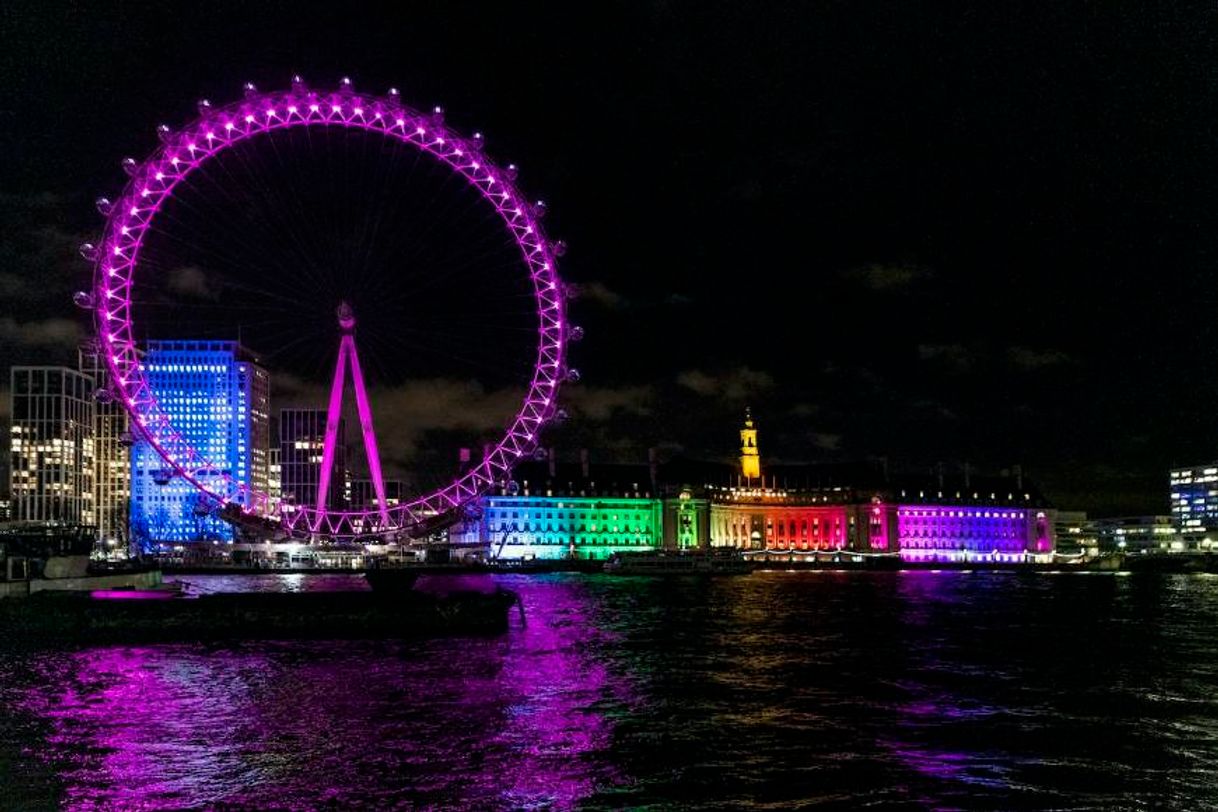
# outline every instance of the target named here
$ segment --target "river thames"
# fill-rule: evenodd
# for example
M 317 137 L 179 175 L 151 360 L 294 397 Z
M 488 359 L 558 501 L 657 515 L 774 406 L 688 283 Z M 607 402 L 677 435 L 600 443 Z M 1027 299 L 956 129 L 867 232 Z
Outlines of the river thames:
M 6 644 L 0 654 L 0 807 L 16 809 L 195 809 L 222 806 L 257 809 L 508 808 L 801 808 L 903 810 L 1218 810 L 1218 577 L 986 573 L 774 573 L 733 578 L 668 580 L 575 575 L 505 576 L 497 580 L 523 595 L 525 617 L 501 638 L 169 645 L 46 650 Z M 186 577 L 199 590 L 364 588 L 359 576 Z

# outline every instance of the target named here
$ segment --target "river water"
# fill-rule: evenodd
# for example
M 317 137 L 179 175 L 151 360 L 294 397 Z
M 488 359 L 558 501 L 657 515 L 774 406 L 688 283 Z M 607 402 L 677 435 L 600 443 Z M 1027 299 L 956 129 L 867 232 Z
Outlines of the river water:
M 93 809 L 674 808 L 1181 810 L 1218 810 L 1218 577 L 908 572 L 904 573 L 760 573 L 745 577 L 669 580 L 570 575 L 500 577 L 523 596 L 526 617 L 501 638 L 412 641 L 280 642 L 0 650 L 0 807 Z M 188 577 L 199 590 L 364 588 L 357 576 Z

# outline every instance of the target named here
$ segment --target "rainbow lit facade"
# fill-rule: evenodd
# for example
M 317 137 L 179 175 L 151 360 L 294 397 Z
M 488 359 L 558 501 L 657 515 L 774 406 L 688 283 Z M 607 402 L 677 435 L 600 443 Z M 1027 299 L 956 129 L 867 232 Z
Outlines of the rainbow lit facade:
M 517 482 L 483 497 L 473 517 L 449 536 L 462 546 L 481 546 L 498 559 L 599 559 L 617 551 L 729 548 L 775 560 L 823 559 L 841 554 L 897 556 L 907 562 L 1017 562 L 1053 554 L 1053 511 L 1029 492 L 952 492 L 960 501 L 936 500 L 940 492 L 859 483 L 859 487 L 792 488 L 679 484 L 699 476 L 703 482 L 723 477 L 725 471 L 708 464 L 695 472 L 660 466 L 547 466 L 543 463 L 525 463 L 517 469 Z
M 284 528 L 297 536 L 350 537 L 369 532 L 410 531 L 471 501 L 489 488 L 508 479 L 513 464 L 538 448 L 540 431 L 556 415 L 560 383 L 578 375 L 565 364 L 566 344 L 580 333 L 565 320 L 564 289 L 557 274 L 556 257 L 562 253 L 562 244 L 549 241 L 540 222 L 544 207 L 529 202 L 515 185 L 515 167 L 499 168 L 483 154 L 481 136 L 466 137 L 445 126 L 440 109 L 425 114 L 403 106 L 395 90 L 384 98 L 357 93 L 346 79 L 333 91 L 313 91 L 297 78 L 289 91 L 261 93 L 248 84 L 243 101 L 217 108 L 201 101 L 198 118 L 181 130 L 157 128 L 162 144 L 148 160 L 123 163 L 131 179 L 117 202 L 99 201 L 107 222 L 101 245 L 81 248 L 95 262 L 93 292 L 77 298 L 94 309 L 97 332 L 117 400 L 131 413 L 133 427 L 174 473 L 219 505 L 239 507 L 241 515 L 278 515 Z M 376 133 L 408 145 L 444 165 L 482 196 L 501 220 L 507 234 L 519 250 L 523 268 L 531 279 L 537 314 L 537 356 L 524 399 L 501 440 L 491 445 L 483 459 L 447 486 L 387 509 L 337 510 L 313 503 L 284 514 L 268 492 L 236 478 L 223 460 L 213 459 L 191 441 L 189 432 L 159 398 L 141 365 L 132 313 L 132 294 L 143 240 L 178 185 L 217 154 L 238 143 L 289 128 L 344 128 Z

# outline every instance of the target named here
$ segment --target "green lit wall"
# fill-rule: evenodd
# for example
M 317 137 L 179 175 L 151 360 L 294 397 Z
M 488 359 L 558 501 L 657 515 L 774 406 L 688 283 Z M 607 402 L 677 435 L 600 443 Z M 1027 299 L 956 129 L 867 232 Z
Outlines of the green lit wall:
M 615 552 L 653 550 L 661 544 L 661 503 L 658 499 L 621 497 L 558 497 L 525 495 L 521 496 L 492 496 L 484 498 L 479 530 L 480 540 L 488 544 L 492 556 L 507 559 L 558 559 L 562 558 L 603 559 Z

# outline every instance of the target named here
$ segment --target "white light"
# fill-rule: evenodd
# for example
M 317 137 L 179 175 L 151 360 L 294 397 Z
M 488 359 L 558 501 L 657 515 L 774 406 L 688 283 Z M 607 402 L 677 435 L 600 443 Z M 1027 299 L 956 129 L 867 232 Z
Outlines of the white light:
M 228 122 L 224 125 L 226 130 L 231 130 L 235 128 L 235 126 L 232 122 Z

